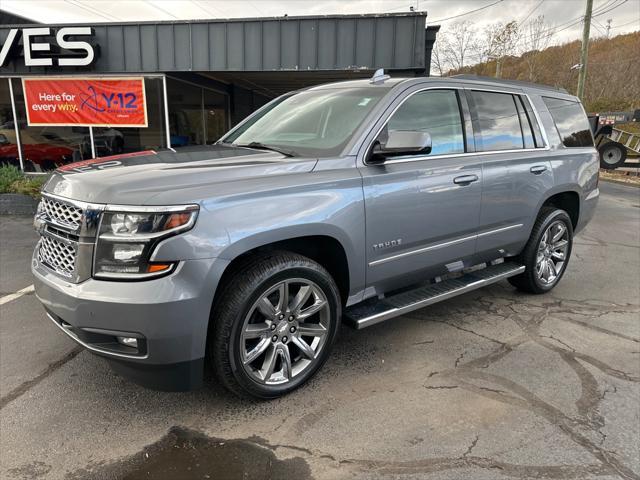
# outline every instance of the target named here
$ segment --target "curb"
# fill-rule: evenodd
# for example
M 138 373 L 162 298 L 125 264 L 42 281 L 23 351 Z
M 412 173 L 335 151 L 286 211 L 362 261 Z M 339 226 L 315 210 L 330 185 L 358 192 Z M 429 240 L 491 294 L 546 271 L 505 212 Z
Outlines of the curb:
M 39 201 L 27 195 L 6 193 L 7 194 L 0 194 L 0 215 L 34 215 Z
M 625 182 L 621 180 L 613 179 L 607 179 L 600 177 L 599 181 L 604 182 L 612 183 L 616 184 L 628 186 L 638 188 L 640 188 L 640 184 L 637 183 Z

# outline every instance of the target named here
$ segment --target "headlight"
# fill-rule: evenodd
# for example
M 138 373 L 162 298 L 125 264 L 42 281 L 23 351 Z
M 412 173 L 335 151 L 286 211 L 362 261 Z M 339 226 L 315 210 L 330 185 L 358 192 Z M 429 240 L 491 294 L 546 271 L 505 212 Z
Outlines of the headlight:
M 140 207 L 140 211 L 135 211 L 137 207 L 108 206 L 104 212 L 99 231 L 94 259 L 94 277 L 105 279 L 137 280 L 161 276 L 171 271 L 177 262 L 151 263 L 150 259 L 155 248 L 160 241 L 168 237 L 191 229 L 195 223 L 199 207 L 195 205 L 175 207 Z

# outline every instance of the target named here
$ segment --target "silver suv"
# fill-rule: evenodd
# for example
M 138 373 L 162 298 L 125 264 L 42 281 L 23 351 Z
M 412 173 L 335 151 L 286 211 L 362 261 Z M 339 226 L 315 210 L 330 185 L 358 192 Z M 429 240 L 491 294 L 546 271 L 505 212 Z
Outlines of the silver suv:
M 116 371 L 154 388 L 183 390 L 201 385 L 206 363 L 211 365 L 221 383 L 238 394 L 273 399 L 305 383 L 326 362 L 342 321 L 359 329 L 504 279 L 522 291 L 540 295 L 555 287 L 567 269 L 574 235 L 592 218 L 598 197 L 598 157 L 583 107 L 574 96 L 549 87 L 468 77 L 398 79 L 377 73 L 372 79 L 322 85 L 279 97 L 243 121 L 214 145 L 100 158 L 59 167 L 45 187 L 35 223 L 41 237 L 31 262 L 37 295 L 54 324 L 85 348 L 108 359 Z

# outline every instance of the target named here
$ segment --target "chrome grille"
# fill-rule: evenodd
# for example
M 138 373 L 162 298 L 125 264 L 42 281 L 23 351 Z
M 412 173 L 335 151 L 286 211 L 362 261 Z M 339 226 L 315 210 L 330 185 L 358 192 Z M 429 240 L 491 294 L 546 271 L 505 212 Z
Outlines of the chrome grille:
M 43 209 L 47 216 L 54 222 L 63 226 L 74 229 L 74 230 L 80 227 L 82 220 L 83 213 L 84 213 L 82 208 L 47 197 L 43 197 L 42 204 Z
M 75 247 L 48 236 L 42 236 L 38 248 L 38 261 L 43 264 L 52 269 L 58 274 L 67 277 L 72 277 L 75 271 L 76 251 Z

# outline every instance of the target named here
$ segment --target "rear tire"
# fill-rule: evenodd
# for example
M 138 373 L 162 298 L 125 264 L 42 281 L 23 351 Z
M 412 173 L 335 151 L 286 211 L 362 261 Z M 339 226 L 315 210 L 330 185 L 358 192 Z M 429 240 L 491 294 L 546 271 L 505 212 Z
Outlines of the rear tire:
M 571 219 L 565 211 L 554 207 L 543 207 L 535 223 L 530 237 L 523 251 L 514 259 L 525 266 L 525 272 L 508 279 L 511 284 L 522 291 L 535 294 L 546 293 L 554 288 L 565 273 L 571 253 L 573 240 L 573 229 Z
M 325 362 L 337 335 L 341 314 L 341 304 L 337 286 L 329 273 L 319 264 L 304 256 L 288 252 L 273 252 L 266 255 L 252 258 L 235 273 L 225 286 L 212 312 L 213 332 L 209 340 L 209 354 L 217 376 L 224 386 L 239 396 L 269 399 L 285 395 L 309 380 Z
M 612 170 L 624 165 L 627 155 L 627 149 L 621 143 L 611 141 L 601 145 L 598 149 L 600 156 L 600 168 Z

